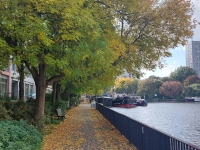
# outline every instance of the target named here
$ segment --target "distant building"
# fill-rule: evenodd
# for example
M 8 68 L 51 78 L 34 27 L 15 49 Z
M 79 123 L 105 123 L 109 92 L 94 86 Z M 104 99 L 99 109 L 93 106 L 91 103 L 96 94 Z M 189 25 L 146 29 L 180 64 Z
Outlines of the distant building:
M 200 77 L 200 41 L 188 41 L 187 45 L 186 46 L 186 66 L 187 66 L 194 69 L 198 74 L 198 77 Z

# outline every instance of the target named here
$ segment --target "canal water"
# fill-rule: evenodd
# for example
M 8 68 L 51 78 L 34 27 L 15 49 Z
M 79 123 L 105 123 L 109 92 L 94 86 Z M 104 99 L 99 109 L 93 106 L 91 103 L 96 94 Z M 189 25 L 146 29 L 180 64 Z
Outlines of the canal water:
M 115 107 L 111 108 L 111 109 L 127 116 L 142 123 L 146 124 L 161 131 L 173 136 L 183 141 L 188 142 L 199 147 L 200 147 L 200 103 L 149 103 L 147 107 L 144 107 L 138 106 L 135 108 L 125 109 L 127 108 L 117 108 Z

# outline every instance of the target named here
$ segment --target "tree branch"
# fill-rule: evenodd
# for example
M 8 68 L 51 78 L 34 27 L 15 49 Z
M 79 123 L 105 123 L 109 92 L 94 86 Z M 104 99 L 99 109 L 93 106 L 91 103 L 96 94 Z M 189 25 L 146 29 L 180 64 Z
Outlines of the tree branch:
M 52 77 L 46 81 L 46 86 L 53 84 L 53 82 L 59 81 L 63 76 L 64 78 L 64 74 L 59 74 L 61 75 L 57 75 Z
M 35 67 L 31 66 L 28 62 L 29 61 L 24 60 L 23 61 L 32 75 L 35 81 L 36 79 L 36 78 L 38 75 L 38 73 Z
M 100 76 L 104 73 L 106 72 L 102 69 L 99 73 L 93 73 L 92 76 L 88 76 L 87 79 L 90 80 L 91 80 Z

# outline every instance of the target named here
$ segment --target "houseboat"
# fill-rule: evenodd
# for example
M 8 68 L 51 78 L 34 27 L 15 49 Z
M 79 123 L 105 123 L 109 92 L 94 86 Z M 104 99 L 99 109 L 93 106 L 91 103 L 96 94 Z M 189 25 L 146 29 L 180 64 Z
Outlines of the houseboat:
M 140 106 L 147 106 L 148 105 L 147 101 L 143 99 L 139 99 L 138 101 L 137 99 L 137 104 L 135 105 Z
M 200 102 L 200 97 L 186 97 L 185 100 L 187 102 Z
M 132 98 L 135 98 L 136 100 L 136 105 L 139 106 L 147 106 L 148 104 L 146 100 L 145 99 L 141 99 L 141 96 L 135 95 L 128 95 Z
M 119 97 L 115 98 L 112 102 L 112 106 L 114 107 L 129 108 L 133 108 L 137 106 L 137 100 L 135 98 L 131 98 L 131 97 L 126 96 L 124 97 Z

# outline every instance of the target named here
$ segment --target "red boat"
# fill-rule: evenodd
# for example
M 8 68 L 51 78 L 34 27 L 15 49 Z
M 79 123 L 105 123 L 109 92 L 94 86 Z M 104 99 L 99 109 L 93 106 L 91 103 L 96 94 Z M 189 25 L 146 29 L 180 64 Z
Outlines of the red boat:
M 193 98 L 186 98 L 186 100 L 185 98 L 186 102 L 195 102 L 195 99 Z
M 137 106 L 137 100 L 133 98 L 127 97 L 120 98 L 122 97 L 117 97 L 116 99 L 112 101 L 112 106 L 114 107 L 129 108 L 133 108 Z

